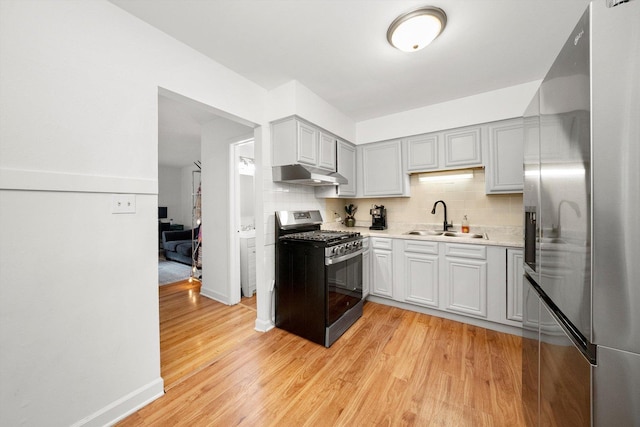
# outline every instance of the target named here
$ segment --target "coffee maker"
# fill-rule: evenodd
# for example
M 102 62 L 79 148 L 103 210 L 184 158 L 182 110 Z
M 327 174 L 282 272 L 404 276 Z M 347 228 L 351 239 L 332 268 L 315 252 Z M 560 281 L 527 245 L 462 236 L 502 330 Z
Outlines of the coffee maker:
M 384 230 L 387 228 L 386 213 L 386 208 L 382 205 L 374 205 L 370 210 L 370 214 L 372 217 L 372 226 L 368 227 L 372 230 Z

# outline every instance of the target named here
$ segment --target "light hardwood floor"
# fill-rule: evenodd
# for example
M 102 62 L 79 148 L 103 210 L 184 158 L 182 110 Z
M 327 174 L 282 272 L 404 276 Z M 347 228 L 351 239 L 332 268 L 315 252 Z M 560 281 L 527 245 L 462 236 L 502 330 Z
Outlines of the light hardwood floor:
M 162 373 L 166 387 L 165 395 L 121 422 L 120 426 L 170 425 L 175 426 L 356 426 L 372 425 L 455 426 L 524 426 L 520 402 L 520 338 L 448 320 L 373 303 L 365 303 L 364 316 L 328 349 L 278 329 L 263 333 L 254 331 L 255 309 L 242 304 L 231 307 L 217 303 L 199 295 L 199 289 L 185 282 L 160 288 L 161 342 Z

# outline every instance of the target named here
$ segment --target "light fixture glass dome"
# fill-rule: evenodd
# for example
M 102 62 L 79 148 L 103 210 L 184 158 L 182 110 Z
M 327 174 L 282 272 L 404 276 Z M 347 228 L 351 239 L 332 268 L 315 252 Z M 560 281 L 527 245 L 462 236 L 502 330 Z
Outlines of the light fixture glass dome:
M 423 7 L 402 15 L 395 19 L 390 26 L 387 33 L 387 38 L 390 44 L 400 50 L 407 52 L 411 52 L 419 50 L 431 43 L 443 30 L 446 24 L 446 13 L 441 9 L 433 7 Z

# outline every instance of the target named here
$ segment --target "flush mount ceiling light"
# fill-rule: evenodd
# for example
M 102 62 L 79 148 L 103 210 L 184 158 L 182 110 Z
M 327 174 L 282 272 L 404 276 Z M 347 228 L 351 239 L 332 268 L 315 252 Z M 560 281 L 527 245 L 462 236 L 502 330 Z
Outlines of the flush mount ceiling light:
M 387 33 L 387 39 L 391 45 L 402 51 L 409 52 L 420 50 L 429 44 L 443 31 L 447 20 L 445 12 L 441 9 L 429 6 L 423 7 L 401 15 L 392 22 Z

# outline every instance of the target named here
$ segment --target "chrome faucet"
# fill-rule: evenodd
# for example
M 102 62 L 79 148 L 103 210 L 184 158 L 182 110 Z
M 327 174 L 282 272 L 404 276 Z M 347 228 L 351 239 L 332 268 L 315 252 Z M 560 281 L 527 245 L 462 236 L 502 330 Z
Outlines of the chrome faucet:
M 449 227 L 450 228 L 453 227 L 453 223 L 449 224 L 447 218 L 447 208 L 446 204 L 443 200 L 439 200 L 434 203 L 433 208 L 431 212 L 431 214 L 436 214 L 436 207 L 438 203 L 442 203 L 442 204 L 444 208 L 444 214 L 443 231 L 447 231 Z

